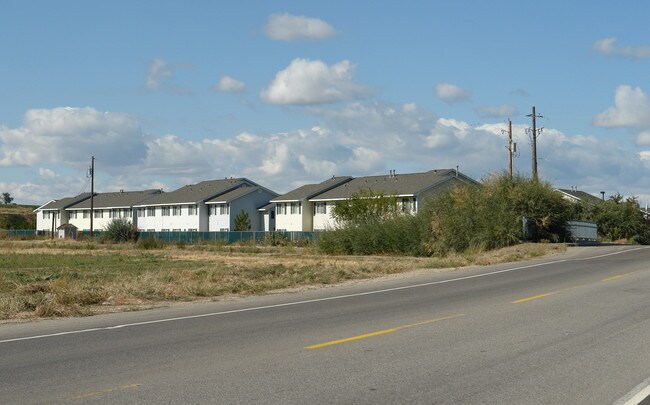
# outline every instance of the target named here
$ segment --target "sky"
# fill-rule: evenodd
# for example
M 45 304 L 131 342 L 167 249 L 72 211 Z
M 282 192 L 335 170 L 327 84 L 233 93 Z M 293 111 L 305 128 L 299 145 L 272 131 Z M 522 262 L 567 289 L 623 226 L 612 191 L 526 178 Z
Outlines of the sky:
M 0 11 L 0 192 L 9 192 L 16 203 L 37 205 L 90 190 L 88 167 L 95 156 L 95 192 L 157 188 L 169 191 L 188 184 L 228 177 L 244 177 L 281 194 L 307 183 L 318 183 L 331 177 L 407 173 L 458 167 L 461 172 L 480 181 L 508 169 L 508 120 L 512 120 L 514 141 L 518 147 L 513 170 L 522 175 L 531 176 L 531 112 L 535 105 L 539 132 L 537 147 L 539 177 L 558 188 L 574 188 L 594 194 L 636 196 L 642 205 L 650 203 L 650 36 L 647 21 L 650 5 L 647 1 L 390 1 L 176 1 L 162 0 L 60 1 L 1 0 Z

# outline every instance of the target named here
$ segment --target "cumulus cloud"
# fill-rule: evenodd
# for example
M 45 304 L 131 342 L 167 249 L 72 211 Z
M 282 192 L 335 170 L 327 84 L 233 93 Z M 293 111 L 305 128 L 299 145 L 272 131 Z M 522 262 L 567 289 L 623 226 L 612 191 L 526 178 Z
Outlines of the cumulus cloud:
M 513 106 L 505 104 L 495 106 L 480 106 L 475 108 L 475 110 L 479 116 L 486 118 L 505 118 L 514 116 L 518 114 L 517 109 Z
M 86 165 L 92 155 L 102 160 L 105 167 L 117 170 L 126 165 L 137 164 L 145 155 L 144 143 L 139 124 L 135 117 L 123 113 L 101 112 L 89 107 L 83 108 L 62 107 L 51 109 L 33 109 L 26 112 L 22 126 L 14 129 L 0 128 L 0 166 L 33 166 L 49 163 L 75 166 Z
M 361 98 L 369 94 L 368 90 L 362 86 L 354 83 L 352 77 L 356 66 L 345 60 L 330 66 L 319 60 L 297 59 L 293 60 L 287 68 L 277 73 L 274 79 L 267 88 L 261 91 L 260 96 L 266 102 L 274 104 L 301 104 L 305 105 L 312 104 L 328 103 Z
M 619 56 L 631 59 L 642 59 L 650 57 L 650 46 L 643 46 L 635 47 L 629 46 L 621 47 L 617 46 L 617 38 L 613 37 L 608 37 L 595 41 L 593 45 L 594 50 L 610 56 Z
M 329 24 L 321 19 L 304 17 L 291 15 L 287 13 L 275 14 L 270 15 L 267 24 L 264 28 L 265 35 L 274 40 L 287 41 L 293 41 L 302 39 L 319 40 L 326 39 L 334 36 L 336 33 L 335 29 Z
M 216 91 L 239 93 L 245 91 L 246 87 L 244 82 L 235 79 L 229 76 L 224 76 L 219 79 L 218 83 L 212 88 Z
M 170 79 L 174 76 L 172 72 L 165 61 L 159 58 L 156 58 L 151 61 L 145 79 L 145 83 L 147 88 L 151 90 L 155 90 L 160 88 L 162 86 L 163 82 Z
M 470 96 L 469 92 L 455 85 L 448 83 L 439 83 L 434 86 L 436 95 L 439 99 L 443 101 L 451 104 L 452 103 L 464 101 L 468 100 Z
M 594 125 L 602 127 L 625 127 L 646 128 L 650 128 L 650 100 L 645 92 L 639 87 L 632 88 L 632 86 L 622 85 L 617 87 L 615 95 L 614 106 L 596 115 L 593 120 Z
M 387 173 L 389 169 L 411 172 L 460 166 L 461 171 L 477 179 L 507 169 L 507 144 L 506 123 L 473 125 L 461 120 L 438 116 L 411 103 L 399 105 L 358 101 L 335 107 L 315 106 L 306 109 L 319 124 L 305 129 L 276 133 L 241 132 L 226 137 L 189 140 L 178 134 L 142 136 L 136 119 L 125 114 L 99 112 L 93 109 L 71 109 L 33 110 L 28 112 L 23 126 L 13 129 L 0 129 L 0 162 L 3 166 L 29 164 L 40 174 L 23 184 L 0 183 L 20 201 L 42 204 L 50 199 L 73 195 L 83 188 L 86 168 L 91 154 L 99 154 L 97 171 L 104 178 L 97 189 L 101 192 L 123 189 L 163 188 L 167 190 L 209 179 L 244 176 L 278 192 L 285 192 L 305 183 L 320 182 L 334 175 L 358 176 Z M 609 141 L 587 135 L 567 135 L 556 129 L 546 127 L 538 142 L 539 169 L 541 177 L 560 187 L 575 185 L 588 192 L 606 191 L 610 194 L 639 195 L 650 186 L 650 181 L 637 174 L 650 167 L 650 152 L 629 151 L 621 147 L 620 142 Z M 513 125 L 513 135 L 521 155 L 515 159 L 515 171 L 529 174 L 531 157 L 528 138 L 523 125 Z M 60 175 L 62 169 L 79 172 L 78 176 Z
M 145 85 L 148 90 L 153 91 L 162 91 L 170 94 L 179 95 L 188 95 L 192 93 L 190 89 L 179 85 L 175 83 L 175 75 L 172 68 L 188 68 L 192 65 L 184 64 L 176 64 L 172 66 L 164 60 L 160 58 L 155 58 L 150 62 L 145 78 Z

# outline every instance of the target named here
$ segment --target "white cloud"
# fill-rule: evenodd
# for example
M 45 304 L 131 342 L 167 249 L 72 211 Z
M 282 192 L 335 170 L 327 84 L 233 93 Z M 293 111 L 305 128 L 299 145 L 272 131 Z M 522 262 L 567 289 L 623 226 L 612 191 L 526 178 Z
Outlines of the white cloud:
M 622 85 L 617 87 L 615 97 L 615 105 L 596 115 L 593 120 L 594 125 L 602 127 L 625 127 L 646 128 L 650 127 L 650 101 L 646 93 L 639 87 L 632 88 L 632 86 Z
M 469 92 L 455 85 L 448 83 L 439 83 L 434 86 L 437 97 L 441 100 L 448 103 L 452 103 L 464 101 L 468 100 L 470 96 Z
M 173 78 L 173 73 L 168 67 L 166 62 L 160 58 L 156 58 L 152 60 L 149 66 L 145 80 L 146 87 L 151 90 L 159 89 L 162 85 L 164 81 Z
M 321 19 L 298 16 L 291 15 L 287 13 L 275 14 L 270 15 L 267 24 L 264 28 L 265 33 L 270 39 L 285 41 L 293 41 L 301 39 L 321 40 L 333 37 L 336 33 L 335 29 L 329 24 Z
M 224 76 L 219 79 L 218 83 L 212 88 L 216 91 L 225 92 L 230 92 L 237 93 L 245 91 L 246 86 L 244 82 L 235 79 L 229 76 Z
M 616 43 L 618 38 L 612 37 L 608 37 L 595 41 L 593 45 L 594 50 L 610 56 L 620 56 L 632 59 L 642 59 L 650 57 L 650 46 L 644 46 L 634 47 L 628 46 L 622 47 L 618 47 Z
M 512 117 L 518 114 L 517 109 L 513 106 L 505 104 L 495 106 L 480 106 L 475 108 L 475 110 L 479 116 L 486 118 L 503 118 Z
M 650 130 L 646 130 L 638 134 L 636 140 L 637 145 L 644 146 L 650 146 Z
M 330 66 L 319 60 L 298 59 L 293 60 L 287 68 L 277 73 L 270 85 L 260 93 L 261 98 L 267 102 L 275 104 L 313 104 L 328 103 L 361 98 L 366 96 L 370 93 L 362 86 L 354 83 L 352 77 L 356 66 L 345 60 Z
M 102 154 L 97 156 L 98 192 L 126 189 L 163 188 L 167 190 L 208 179 L 243 176 L 281 193 L 306 183 L 322 181 L 334 175 L 358 176 L 385 173 L 391 168 L 403 173 L 460 166 L 461 171 L 477 179 L 507 168 L 505 124 L 472 125 L 459 119 L 438 117 L 429 111 L 409 105 L 355 102 L 334 108 L 314 107 L 306 109 L 318 122 L 307 129 L 278 133 L 240 132 L 224 138 L 209 138 L 191 141 L 179 135 L 141 136 L 137 119 L 125 114 L 98 112 L 91 108 L 79 109 L 29 110 L 24 125 L 15 129 L 0 128 L 0 161 L 3 166 L 29 165 L 35 168 L 35 178 L 21 184 L 0 183 L 0 191 L 8 191 L 20 201 L 41 204 L 51 199 L 73 195 L 82 190 L 86 180 L 85 171 L 93 148 L 99 143 Z M 650 152 L 627 151 L 619 143 L 585 135 L 567 135 L 553 128 L 546 128 L 539 138 L 538 149 L 540 175 L 561 187 L 576 185 L 588 192 L 607 191 L 608 195 L 620 192 L 625 195 L 638 194 L 650 187 L 650 180 L 638 175 L 650 167 Z M 530 147 L 524 124 L 513 126 L 513 133 L 521 154 L 515 161 L 515 171 L 530 173 Z
M 144 143 L 138 120 L 127 114 L 122 113 L 100 112 L 90 107 L 82 108 L 61 107 L 52 109 L 33 109 L 26 112 L 22 126 L 16 129 L 0 128 L 0 166 L 35 166 L 48 163 L 78 167 L 85 166 L 94 154 L 106 170 L 122 170 L 124 166 L 138 164 L 145 155 Z

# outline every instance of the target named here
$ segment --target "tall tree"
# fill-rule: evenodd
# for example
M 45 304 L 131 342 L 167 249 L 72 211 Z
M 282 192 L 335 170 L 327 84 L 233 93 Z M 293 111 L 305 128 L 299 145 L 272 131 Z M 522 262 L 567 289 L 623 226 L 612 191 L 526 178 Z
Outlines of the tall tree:
M 14 199 L 15 198 L 11 197 L 10 193 L 6 192 L 4 192 L 3 194 L 2 192 L 3 202 L 5 204 L 11 204 Z
M 251 222 L 248 213 L 246 212 L 242 209 L 242 210 L 235 218 L 235 231 L 247 231 L 251 229 Z

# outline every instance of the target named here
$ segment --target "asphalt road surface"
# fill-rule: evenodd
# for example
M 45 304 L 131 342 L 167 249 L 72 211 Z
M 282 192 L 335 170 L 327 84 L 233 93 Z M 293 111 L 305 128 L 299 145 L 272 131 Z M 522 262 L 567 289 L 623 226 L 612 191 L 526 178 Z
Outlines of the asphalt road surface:
M 342 403 L 346 404 L 447 403 L 492 404 L 612 404 L 650 377 L 650 248 L 626 246 L 573 247 L 564 255 L 529 262 L 435 272 L 301 292 L 96 317 L 0 325 L 0 403 L 86 403 L 153 404 L 163 403 L 284 404 Z

